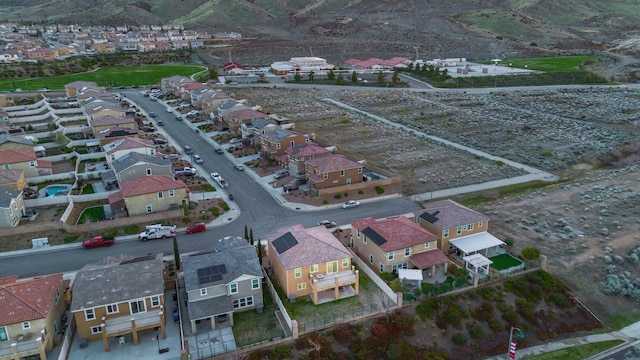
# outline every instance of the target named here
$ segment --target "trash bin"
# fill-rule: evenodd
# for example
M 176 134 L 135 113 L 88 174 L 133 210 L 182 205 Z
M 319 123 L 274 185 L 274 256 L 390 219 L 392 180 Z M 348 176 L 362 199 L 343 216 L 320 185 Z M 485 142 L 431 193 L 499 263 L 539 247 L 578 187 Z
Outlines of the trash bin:
M 261 303 L 257 304 L 256 308 L 256 312 L 258 313 L 262 313 L 263 311 L 263 307 L 265 306 Z
M 174 311 L 173 313 L 173 317 L 174 321 L 177 321 L 175 322 L 179 321 L 179 313 L 178 311 Z
M 85 338 L 80 338 L 79 341 L 80 348 L 84 348 L 88 346 L 87 339 Z

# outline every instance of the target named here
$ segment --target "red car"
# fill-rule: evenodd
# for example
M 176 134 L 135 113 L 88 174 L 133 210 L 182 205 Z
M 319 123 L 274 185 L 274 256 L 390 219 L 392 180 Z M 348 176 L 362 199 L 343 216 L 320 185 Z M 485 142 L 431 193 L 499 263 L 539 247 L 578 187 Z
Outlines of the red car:
M 194 224 L 191 226 L 186 228 L 186 233 L 189 234 L 195 233 L 202 232 L 206 231 L 206 227 L 205 223 L 196 223 L 198 224 Z

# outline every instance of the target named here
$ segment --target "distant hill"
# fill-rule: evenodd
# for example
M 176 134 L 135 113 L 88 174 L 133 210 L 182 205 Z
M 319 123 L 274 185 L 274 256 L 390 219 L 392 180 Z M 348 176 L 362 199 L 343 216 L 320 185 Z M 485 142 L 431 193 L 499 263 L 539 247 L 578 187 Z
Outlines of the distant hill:
M 182 23 L 186 28 L 213 31 L 238 31 L 246 38 L 256 38 L 227 50 L 202 54 L 212 60 L 224 61 L 232 55 L 234 60 L 246 63 L 265 64 L 277 57 L 315 55 L 332 59 L 402 56 L 414 58 L 417 51 L 420 58 L 453 57 L 478 58 L 540 56 L 605 51 L 611 48 L 628 53 L 638 52 L 636 29 L 640 21 L 640 1 L 590 0 L 377 0 L 211 0 L 10 0 L 0 0 L 0 15 L 3 19 L 26 22 L 72 23 L 85 24 L 147 24 Z

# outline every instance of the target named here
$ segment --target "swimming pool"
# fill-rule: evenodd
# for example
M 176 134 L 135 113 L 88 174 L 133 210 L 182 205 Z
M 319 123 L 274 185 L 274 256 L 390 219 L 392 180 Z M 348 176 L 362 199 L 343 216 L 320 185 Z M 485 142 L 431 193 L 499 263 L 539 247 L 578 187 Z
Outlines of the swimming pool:
M 46 188 L 45 193 L 46 193 L 46 197 L 49 197 L 59 195 L 65 195 L 68 193 L 69 187 L 67 186 L 51 186 Z

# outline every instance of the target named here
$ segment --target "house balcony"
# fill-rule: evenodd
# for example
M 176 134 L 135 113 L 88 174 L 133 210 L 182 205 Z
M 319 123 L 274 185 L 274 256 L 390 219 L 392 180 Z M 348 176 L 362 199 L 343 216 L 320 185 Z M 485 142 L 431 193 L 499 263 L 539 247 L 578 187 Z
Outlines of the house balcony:
M 39 355 L 41 359 L 46 359 L 46 339 L 44 336 L 44 330 L 41 335 L 36 337 L 35 335 L 20 336 L 14 341 L 4 342 L 0 343 L 0 360 L 19 359 Z
M 353 265 L 350 270 L 327 274 L 319 273 L 309 274 L 309 279 L 311 286 L 314 304 L 335 300 L 345 297 L 353 296 L 359 294 L 359 272 Z M 352 286 L 356 286 L 354 291 Z M 346 289 L 350 289 L 350 291 L 345 291 Z
M 117 317 L 109 318 L 103 318 L 103 322 L 105 325 L 103 333 L 104 333 L 109 337 L 130 333 L 134 331 L 138 331 L 161 326 L 162 322 L 163 311 L 150 311 L 148 312 L 140 313 Z

